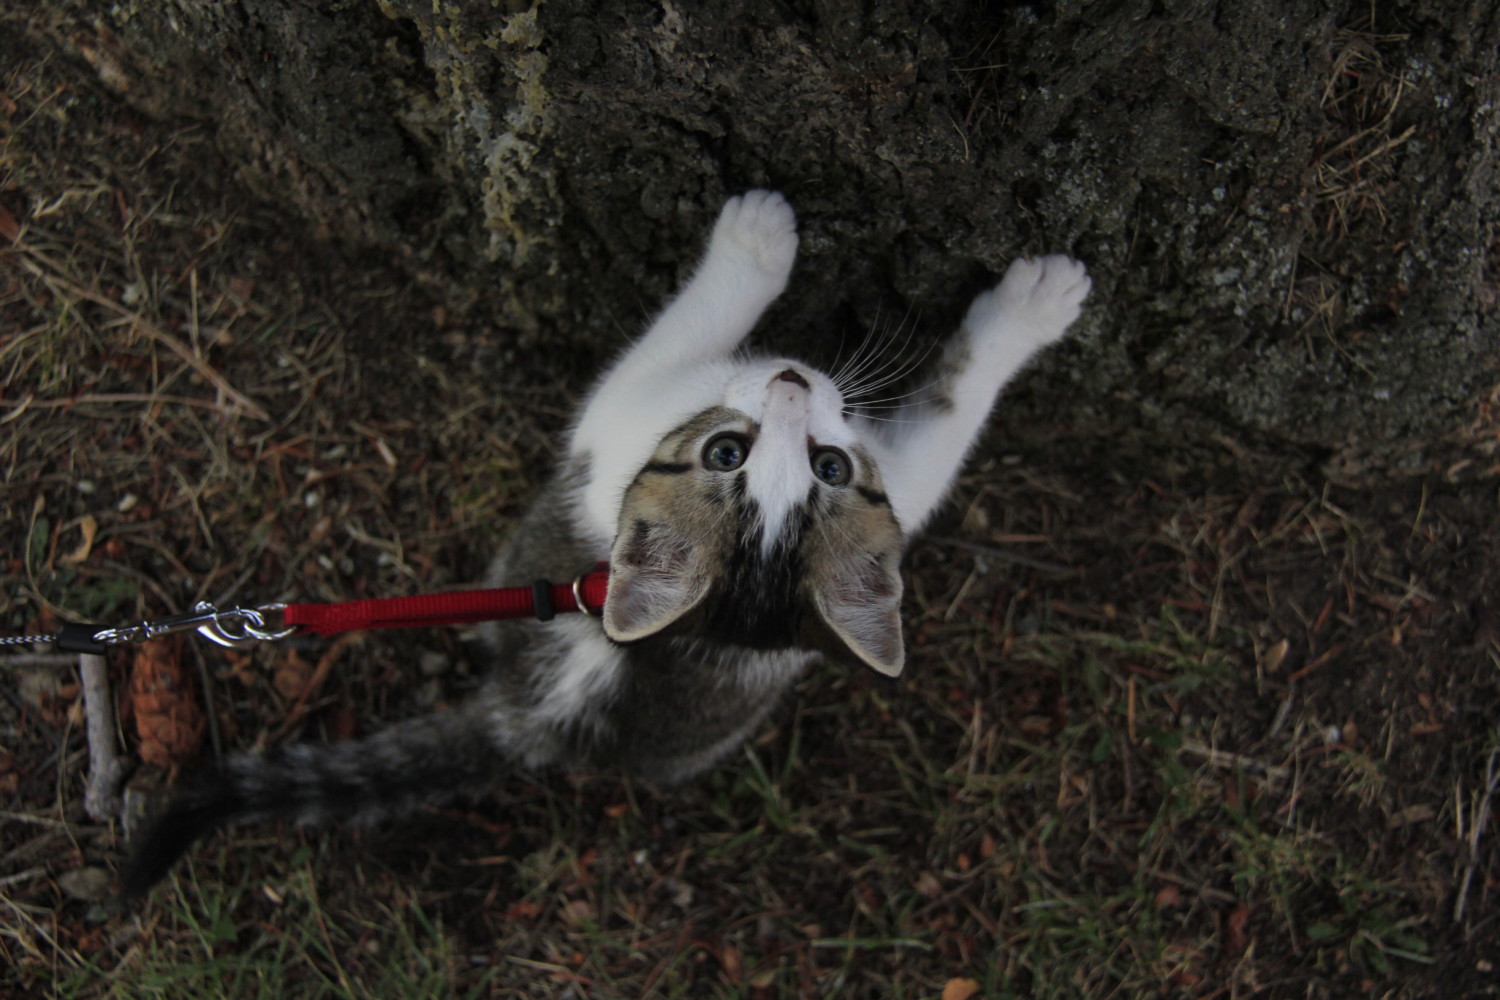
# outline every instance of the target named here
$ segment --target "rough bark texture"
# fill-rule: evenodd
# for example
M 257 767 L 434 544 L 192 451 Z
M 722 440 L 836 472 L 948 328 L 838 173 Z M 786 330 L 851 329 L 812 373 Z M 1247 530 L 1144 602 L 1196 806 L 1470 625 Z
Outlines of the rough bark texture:
M 232 3 L 74 0 L 56 23 L 107 82 L 153 113 L 216 122 L 226 154 L 252 184 L 332 236 L 403 255 L 413 275 L 444 287 L 453 303 L 477 303 L 518 333 L 517 358 L 543 343 L 571 345 L 584 372 L 673 287 L 725 193 L 760 184 L 785 189 L 802 217 L 805 251 L 788 300 L 773 313 L 772 338 L 837 342 L 839 333 L 912 314 L 933 334 L 958 315 L 967 297 L 1020 251 L 1067 250 L 1088 261 L 1096 282 L 1084 338 L 1035 382 L 1080 425 L 1109 414 L 1192 442 L 1223 434 L 1321 457 L 1366 457 L 1453 425 L 1474 395 L 1494 381 L 1494 247 L 1500 9 L 1491 4 L 1384 3 L 1372 25 L 1368 5 L 1286 0 L 1005 4 L 819 0 L 771 5 L 722 0 L 693 4 L 634 0 L 458 3 L 447 0 L 238 0 Z

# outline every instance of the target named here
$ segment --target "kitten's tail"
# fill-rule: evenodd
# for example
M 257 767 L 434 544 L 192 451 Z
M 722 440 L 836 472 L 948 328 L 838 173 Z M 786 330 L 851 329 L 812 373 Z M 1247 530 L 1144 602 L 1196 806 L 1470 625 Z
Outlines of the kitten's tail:
M 226 825 L 261 819 L 289 819 L 300 823 L 377 821 L 492 787 L 507 769 L 507 757 L 492 735 L 479 703 L 398 723 L 362 740 L 341 744 L 291 744 L 260 754 L 235 754 L 194 775 L 136 839 L 121 876 L 122 894 L 127 900 L 142 897 L 197 840 Z

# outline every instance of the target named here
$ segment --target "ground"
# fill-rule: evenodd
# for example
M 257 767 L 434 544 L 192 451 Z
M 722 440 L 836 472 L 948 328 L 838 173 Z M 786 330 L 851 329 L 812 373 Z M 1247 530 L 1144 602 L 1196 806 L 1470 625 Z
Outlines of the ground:
M 84 760 L 77 687 L 66 668 L 0 666 L 0 994 L 19 996 L 248 996 L 1447 997 L 1500 995 L 1492 793 L 1500 786 L 1500 622 L 1495 596 L 1496 400 L 1482 396 L 1458 408 L 1407 473 L 1327 476 L 1313 461 L 1226 436 L 1209 456 L 1139 432 L 1096 399 L 1086 425 L 1057 397 L 1051 423 L 1019 422 L 1003 407 L 947 512 L 908 557 L 909 668 L 899 681 L 831 668 L 808 679 L 745 753 L 690 787 L 663 792 L 610 775 L 513 779 L 490 800 L 392 827 L 322 832 L 256 825 L 211 839 L 142 908 L 121 912 L 79 872 L 114 872 L 122 831 L 83 814 Z M 472 581 L 546 470 L 587 364 L 565 352 L 513 349 L 505 331 L 449 309 L 392 262 L 319 237 L 276 204 L 243 191 L 202 127 L 141 119 L 113 100 L 82 67 L 35 41 L 7 37 L 0 68 L 0 267 L 1 631 L 47 631 L 61 617 L 116 624 L 212 601 L 333 600 L 421 591 Z M 229 652 L 195 640 L 159 654 L 211 704 L 203 753 L 290 738 L 339 739 L 463 694 L 478 666 L 459 633 L 437 630 Z M 129 751 L 162 750 L 129 683 L 144 657 L 123 649 L 111 655 Z

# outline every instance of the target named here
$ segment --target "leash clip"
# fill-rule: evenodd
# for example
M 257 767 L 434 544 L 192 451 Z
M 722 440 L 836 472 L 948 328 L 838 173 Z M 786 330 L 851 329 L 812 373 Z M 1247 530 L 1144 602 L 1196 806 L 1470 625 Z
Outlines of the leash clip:
M 130 642 L 140 643 L 165 635 L 193 630 L 219 645 L 232 648 L 242 648 L 259 641 L 271 641 L 286 638 L 296 631 L 295 626 L 278 629 L 270 627 L 267 612 L 279 612 L 285 605 L 268 605 L 256 609 L 236 607 L 220 611 L 207 601 L 197 603 L 192 611 L 118 628 L 101 630 L 93 635 L 94 641 L 106 644 Z
M 592 570 L 580 574 L 573 579 L 571 586 L 572 594 L 578 611 L 588 617 L 601 618 L 603 613 L 602 603 L 599 607 L 591 607 L 585 599 L 584 586 L 587 579 L 595 574 L 605 571 L 607 563 L 598 563 Z

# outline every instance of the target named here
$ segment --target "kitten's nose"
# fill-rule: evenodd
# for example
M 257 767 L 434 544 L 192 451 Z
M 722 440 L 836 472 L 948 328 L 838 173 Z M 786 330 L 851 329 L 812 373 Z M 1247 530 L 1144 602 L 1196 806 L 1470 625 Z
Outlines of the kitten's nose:
M 809 384 L 805 378 L 793 369 L 786 369 L 776 376 L 776 381 L 788 381 L 798 385 L 805 389 L 810 389 Z

